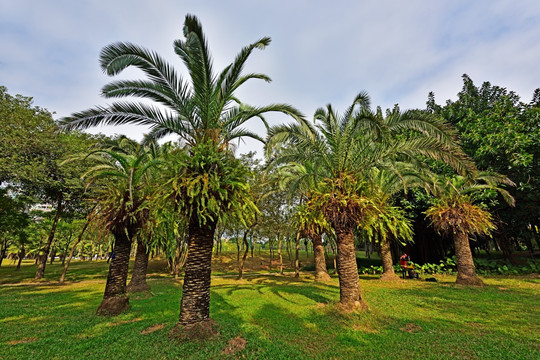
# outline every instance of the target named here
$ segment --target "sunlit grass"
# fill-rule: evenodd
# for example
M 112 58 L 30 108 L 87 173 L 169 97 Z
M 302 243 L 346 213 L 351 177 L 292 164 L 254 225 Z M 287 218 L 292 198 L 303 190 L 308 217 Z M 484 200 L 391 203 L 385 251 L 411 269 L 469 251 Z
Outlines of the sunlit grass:
M 314 283 L 312 274 L 302 273 L 300 280 L 288 275 L 266 275 L 250 276 L 239 282 L 234 278 L 217 276 L 212 279 L 211 316 L 219 324 L 220 334 L 211 341 L 178 343 L 170 339 L 169 333 L 178 320 L 182 281 L 157 276 L 149 280 L 152 289 L 150 294 L 132 294 L 130 311 L 113 318 L 98 317 L 94 313 L 103 295 L 105 279 L 102 262 L 73 268 L 72 281 L 62 286 L 55 283 L 15 285 L 0 285 L 0 358 L 5 359 L 102 359 L 116 357 L 135 359 L 209 359 L 233 358 L 266 359 L 540 359 L 540 309 L 537 302 L 540 297 L 540 280 L 538 275 L 515 277 L 485 277 L 485 288 L 469 288 L 455 285 L 453 276 L 437 276 L 437 283 L 409 280 L 387 283 L 378 281 L 376 276 L 361 276 L 361 287 L 371 309 L 360 313 L 343 314 L 334 305 L 340 296 L 337 278 L 326 284 Z M 246 339 L 246 343 L 231 353 L 224 353 L 232 339 Z

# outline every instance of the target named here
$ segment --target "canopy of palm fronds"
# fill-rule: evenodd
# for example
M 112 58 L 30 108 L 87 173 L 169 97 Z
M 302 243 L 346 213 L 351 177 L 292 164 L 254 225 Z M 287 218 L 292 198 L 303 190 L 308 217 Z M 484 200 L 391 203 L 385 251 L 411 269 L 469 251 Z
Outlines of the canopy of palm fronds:
M 196 16 L 186 15 L 183 31 L 184 39 L 174 40 L 174 50 L 184 64 L 189 75 L 189 81 L 179 75 L 173 66 L 158 54 L 134 44 L 122 42 L 112 44 L 103 48 L 100 57 L 101 68 L 108 76 L 116 76 L 128 68 L 133 67 L 142 70 L 147 78 L 143 80 L 118 80 L 105 85 L 102 90 L 102 95 L 107 98 L 122 98 L 131 97 L 147 99 L 153 102 L 117 101 L 106 107 L 99 106 L 61 119 L 60 124 L 64 129 L 84 129 L 100 125 L 116 125 L 129 124 L 150 126 L 148 138 L 159 139 L 171 134 L 179 136 L 181 142 L 192 146 L 210 141 L 216 146 L 222 149 L 228 148 L 233 140 L 248 137 L 262 141 L 261 137 L 245 128 L 244 124 L 249 120 L 255 118 L 260 119 L 266 124 L 263 115 L 268 112 L 279 112 L 298 117 L 302 116 L 296 109 L 286 104 L 275 104 L 259 107 L 255 107 L 242 103 L 235 95 L 235 91 L 250 79 L 260 79 L 269 82 L 270 78 L 266 75 L 258 73 L 243 74 L 245 62 L 255 49 L 263 49 L 270 44 L 270 38 L 265 37 L 243 48 L 233 61 L 219 73 L 214 73 L 213 63 L 201 25 Z
M 319 184 L 317 190 L 313 191 L 309 203 L 314 212 L 318 211 L 323 214 L 327 222 L 332 226 L 335 231 L 339 231 L 342 229 L 354 227 L 359 223 L 362 218 L 372 216 L 372 213 L 376 211 L 376 205 L 367 197 L 363 195 L 362 187 L 366 185 L 352 175 L 343 173 L 338 179 L 327 179 Z
M 440 200 L 426 211 L 426 215 L 431 222 L 431 224 L 438 232 L 448 234 L 462 233 L 469 235 L 477 234 L 480 235 L 489 235 L 492 230 L 497 229 L 492 221 L 492 217 L 488 212 L 473 204 L 470 196 L 456 196 L 445 198 Z
M 165 199 L 173 199 L 179 212 L 188 218 L 193 214 L 197 214 L 201 225 L 209 221 L 217 221 L 225 212 L 230 216 L 236 216 L 243 224 L 258 211 L 253 201 L 248 181 L 249 169 L 245 166 L 229 152 L 218 149 L 210 141 L 187 149 L 178 148 L 166 155 L 163 165 L 164 178 L 167 179 L 160 188 Z

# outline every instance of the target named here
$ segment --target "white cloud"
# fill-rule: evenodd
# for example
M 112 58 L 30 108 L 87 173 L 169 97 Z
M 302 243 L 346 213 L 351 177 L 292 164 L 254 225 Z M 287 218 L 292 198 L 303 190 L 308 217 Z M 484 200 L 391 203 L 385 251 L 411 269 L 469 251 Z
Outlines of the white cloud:
M 256 105 L 278 102 L 293 103 L 310 118 L 316 108 L 331 102 L 338 110 L 344 109 L 361 89 L 371 94 L 373 104 L 389 107 L 398 102 L 403 108 L 424 107 L 428 92 L 435 91 L 438 103 L 454 97 L 461 88 L 461 74 L 468 73 L 476 83 L 488 81 L 515 91 L 528 101 L 534 89 L 540 86 L 540 73 L 536 70 L 540 52 L 540 4 L 536 1 L 419 1 L 296 1 L 250 2 L 242 1 L 212 2 L 190 1 L 53 1 L 5 0 L 0 3 L 0 42 L 4 46 L 0 55 L 0 85 L 8 86 L 9 91 L 35 97 L 35 103 L 63 116 L 107 101 L 99 97 L 100 88 L 110 80 L 99 70 L 98 57 L 101 47 L 116 41 L 129 41 L 157 51 L 183 71 L 182 64 L 173 53 L 172 41 L 181 36 L 183 18 L 187 12 L 197 15 L 202 22 L 215 62 L 215 68 L 220 69 L 232 60 L 240 48 L 264 36 L 271 36 L 273 41 L 267 50 L 254 52 L 245 71 L 265 72 L 273 78 L 273 83 L 253 82 L 238 94 L 247 102 Z M 140 137 L 142 130 L 134 129 L 128 135 Z M 273 122 L 286 121 L 283 116 L 270 117 Z M 129 131 L 116 128 L 111 132 Z

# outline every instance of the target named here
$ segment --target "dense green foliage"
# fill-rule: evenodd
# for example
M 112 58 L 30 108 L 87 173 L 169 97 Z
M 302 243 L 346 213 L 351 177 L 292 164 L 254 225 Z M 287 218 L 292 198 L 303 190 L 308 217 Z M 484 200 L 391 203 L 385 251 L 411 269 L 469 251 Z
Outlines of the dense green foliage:
M 505 175 L 516 184 L 515 188 L 507 189 L 516 200 L 516 207 L 513 208 L 493 198 L 485 202 L 495 211 L 496 223 L 500 230 L 495 235 L 506 240 L 510 237 L 530 248 L 532 235 L 529 225 L 540 226 L 540 90 L 536 90 L 531 102 L 527 103 L 522 102 L 517 94 L 504 88 L 485 82 L 480 86 L 476 86 L 470 77 L 463 75 L 463 89 L 457 95 L 457 100 L 453 101 L 448 100 L 445 105 L 435 104 L 434 93 L 429 94 L 428 109 L 441 116 L 456 127 L 459 132 L 463 149 L 473 159 L 480 170 L 489 170 Z

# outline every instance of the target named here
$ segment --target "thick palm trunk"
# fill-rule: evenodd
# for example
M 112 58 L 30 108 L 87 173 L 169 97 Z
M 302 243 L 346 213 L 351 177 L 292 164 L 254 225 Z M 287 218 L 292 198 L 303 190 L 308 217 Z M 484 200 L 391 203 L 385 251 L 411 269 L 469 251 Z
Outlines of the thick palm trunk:
M 150 288 L 146 281 L 148 262 L 149 255 L 147 251 L 146 247 L 143 241 L 139 240 L 137 244 L 136 254 L 133 269 L 132 277 L 127 289 L 131 292 L 141 292 L 150 290 Z
M 317 281 L 328 281 L 331 279 L 329 275 L 327 270 L 324 249 L 322 241 L 322 236 L 319 234 L 312 234 L 311 238 L 313 243 L 314 252 L 315 268 L 316 272 L 315 279 Z
M 43 255 L 40 257 L 37 270 L 35 276 L 35 280 L 41 280 L 44 276 L 45 269 L 50 248 L 54 239 L 56 229 L 62 210 L 63 193 L 59 193 L 57 200 L 57 206 L 56 213 L 50 233 L 47 242 L 43 251 Z
M 466 285 L 483 286 L 484 284 L 482 280 L 477 276 L 467 234 L 460 232 L 458 232 L 453 235 L 457 262 L 457 269 L 458 271 L 456 283 Z
M 179 325 L 184 327 L 193 325 L 210 319 L 209 318 L 210 292 L 212 247 L 214 235 L 216 228 L 216 222 L 209 221 L 204 225 L 200 225 L 198 217 L 195 215 L 190 218 L 188 227 L 189 231 L 188 246 L 188 250 L 183 287 L 180 313 L 179 320 Z
M 97 310 L 97 315 L 116 315 L 126 310 L 129 306 L 129 298 L 126 292 L 126 285 L 131 247 L 131 240 L 124 231 L 119 231 L 113 234 L 115 238 L 114 253 L 114 258 L 111 259 L 107 281 L 103 300 Z
M 379 280 L 388 281 L 398 280 L 400 278 L 395 274 L 394 270 L 392 257 L 390 240 L 386 239 L 381 241 L 381 256 L 383 268 L 383 272 Z
M 336 230 L 337 239 L 338 265 L 338 275 L 340 287 L 340 302 L 346 310 L 365 307 L 366 305 L 362 297 L 359 281 L 358 270 L 354 245 L 353 227 L 348 229 Z

